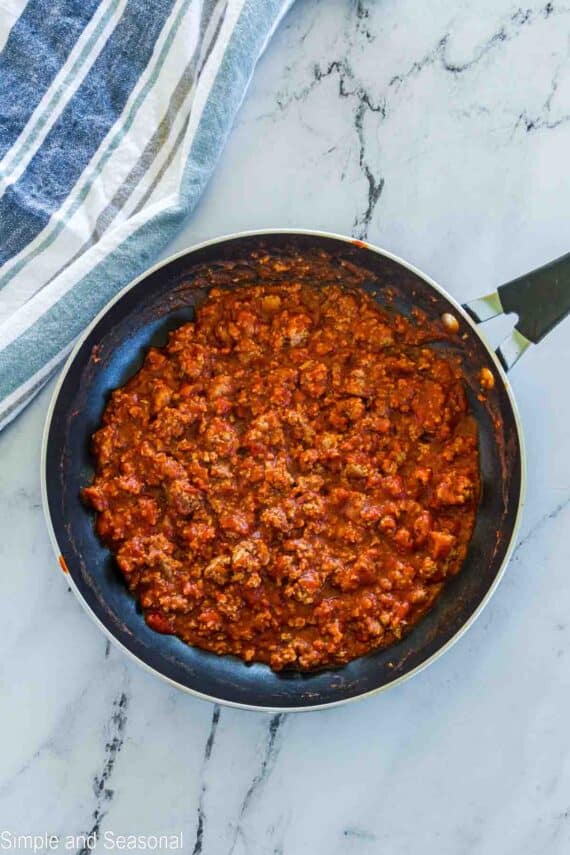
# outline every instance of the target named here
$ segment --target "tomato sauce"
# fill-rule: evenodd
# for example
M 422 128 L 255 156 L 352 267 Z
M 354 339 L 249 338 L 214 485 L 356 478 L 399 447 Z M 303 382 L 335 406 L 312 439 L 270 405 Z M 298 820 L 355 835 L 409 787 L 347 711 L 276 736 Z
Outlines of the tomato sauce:
M 193 321 L 172 332 L 164 349 L 150 348 L 140 372 L 112 395 L 92 444 L 97 467 L 92 484 L 83 490 L 83 498 L 97 513 L 96 530 L 111 550 L 131 592 L 139 599 L 148 626 L 208 650 L 284 668 L 312 669 L 343 663 L 400 639 L 433 604 L 446 580 L 460 570 L 474 527 L 480 486 L 477 427 L 468 407 L 460 361 L 431 343 L 450 336 L 443 323 L 429 322 L 419 311 L 410 318 L 380 307 L 363 289 L 344 286 L 323 261 L 314 277 L 306 264 L 300 272 L 281 259 L 267 257 L 250 261 L 263 275 L 248 278 L 247 288 L 236 273 L 230 287 L 213 287 Z

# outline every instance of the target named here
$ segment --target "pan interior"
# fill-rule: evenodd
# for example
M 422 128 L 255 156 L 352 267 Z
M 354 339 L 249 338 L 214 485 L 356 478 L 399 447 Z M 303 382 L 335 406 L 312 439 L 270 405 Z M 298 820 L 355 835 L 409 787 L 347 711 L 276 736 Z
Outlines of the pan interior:
M 159 635 L 147 627 L 133 598 L 127 591 L 108 551 L 101 545 L 94 531 L 92 515 L 79 500 L 80 489 L 92 479 L 93 466 L 89 439 L 98 426 L 110 392 L 138 371 L 148 345 L 164 345 L 170 330 L 194 318 L 195 305 L 206 297 L 204 291 L 191 287 L 192 267 L 245 258 L 253 251 L 283 253 L 322 249 L 335 257 L 369 270 L 371 279 L 363 285 L 382 303 L 389 288 L 395 296 L 396 309 L 407 313 L 415 305 L 434 318 L 447 311 L 457 314 L 457 308 L 428 282 L 399 263 L 371 249 L 332 237 L 308 234 L 272 233 L 265 235 L 246 235 L 201 247 L 149 274 L 119 297 L 89 331 L 73 357 L 57 393 L 47 437 L 45 472 L 48 510 L 59 549 L 80 597 L 113 636 L 148 666 L 183 687 L 227 703 L 270 708 L 304 708 L 335 703 L 384 687 L 421 666 L 456 635 L 484 600 L 502 567 L 517 517 L 521 486 L 521 453 L 516 420 L 509 395 L 483 342 L 464 319 L 461 323 L 463 360 L 471 405 L 479 424 L 482 497 L 468 556 L 459 575 L 448 583 L 432 611 L 398 644 L 360 658 L 340 668 L 305 674 L 293 671 L 275 673 L 262 664 L 247 665 L 231 656 L 222 657 L 188 646 L 174 636 Z M 483 365 L 492 369 L 497 383 L 485 402 L 478 400 L 478 375 Z

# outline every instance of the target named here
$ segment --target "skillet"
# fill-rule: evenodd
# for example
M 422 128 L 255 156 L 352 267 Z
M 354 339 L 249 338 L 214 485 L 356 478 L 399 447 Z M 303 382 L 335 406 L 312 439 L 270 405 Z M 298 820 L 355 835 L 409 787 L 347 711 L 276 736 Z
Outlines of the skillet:
M 58 561 L 72 590 L 109 638 L 140 663 L 175 686 L 209 700 L 233 706 L 266 711 L 300 711 L 334 706 L 385 689 L 415 674 L 448 649 L 474 621 L 495 590 L 513 549 L 523 508 L 525 479 L 523 434 L 512 391 L 506 373 L 530 343 L 538 343 L 551 328 L 570 312 L 570 254 L 462 307 L 428 276 L 390 253 L 351 238 L 321 232 L 284 230 L 243 233 L 208 241 L 161 262 L 121 291 L 99 314 L 78 341 L 59 378 L 47 416 L 42 453 L 42 495 L 49 532 Z M 482 495 L 469 551 L 460 573 L 446 585 L 432 610 L 396 645 L 370 653 L 341 667 L 314 672 L 285 671 L 276 673 L 260 663 L 247 665 L 233 656 L 221 656 L 185 645 L 179 638 L 152 632 L 125 586 L 112 558 L 95 534 L 92 515 L 80 501 L 80 489 L 92 480 L 93 470 L 89 439 L 99 425 L 110 391 L 126 382 L 140 368 L 147 347 L 164 345 L 170 330 L 193 319 L 195 304 L 206 295 L 192 288 L 192 270 L 198 266 L 245 259 L 254 250 L 275 254 L 323 250 L 339 261 L 357 264 L 371 275 L 363 285 L 381 303 L 395 293 L 395 308 L 408 314 L 414 305 L 434 318 L 450 312 L 459 322 L 462 359 L 470 403 L 479 427 Z M 495 353 L 480 334 L 477 324 L 503 312 L 519 314 L 514 330 Z M 479 395 L 481 368 L 489 369 L 496 382 L 484 397 Z

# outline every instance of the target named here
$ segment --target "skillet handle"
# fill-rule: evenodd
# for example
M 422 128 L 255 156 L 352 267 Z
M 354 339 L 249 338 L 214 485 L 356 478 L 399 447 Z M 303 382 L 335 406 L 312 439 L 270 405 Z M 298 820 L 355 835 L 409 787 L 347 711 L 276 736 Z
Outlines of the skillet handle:
M 501 286 L 494 293 L 464 305 L 465 310 L 477 321 L 482 322 L 501 313 L 517 313 L 518 319 L 512 332 L 497 349 L 497 355 L 506 370 L 510 369 L 531 343 L 537 344 L 561 321 L 570 313 L 570 253 L 548 264 Z

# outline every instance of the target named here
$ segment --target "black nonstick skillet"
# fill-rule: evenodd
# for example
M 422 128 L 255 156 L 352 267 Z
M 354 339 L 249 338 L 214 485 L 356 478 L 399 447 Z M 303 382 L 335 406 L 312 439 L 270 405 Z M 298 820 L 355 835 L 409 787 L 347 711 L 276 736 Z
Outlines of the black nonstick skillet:
M 431 279 L 406 262 L 378 248 L 341 236 L 309 231 L 270 231 L 238 234 L 201 244 L 160 263 L 119 293 L 82 335 L 62 372 L 52 400 L 45 429 L 42 464 L 43 498 L 49 530 L 60 566 L 79 599 L 109 637 L 150 670 L 180 688 L 212 701 L 259 710 L 308 710 L 340 704 L 386 688 L 414 674 L 444 652 L 474 620 L 495 590 L 513 548 L 524 499 L 524 454 L 522 430 L 506 372 L 529 345 L 538 343 L 570 310 L 570 255 L 501 287 L 496 292 L 462 307 Z M 294 671 L 276 673 L 261 664 L 247 665 L 232 656 L 221 657 L 186 645 L 176 637 L 156 634 L 145 623 L 111 558 L 96 536 L 92 516 L 80 500 L 80 489 L 92 480 L 91 436 L 98 426 L 110 391 L 125 382 L 140 366 L 146 347 L 164 343 L 171 328 L 192 319 L 197 292 L 179 287 L 194 266 L 244 258 L 257 248 L 272 253 L 323 249 L 336 258 L 352 261 L 370 271 L 370 285 L 389 285 L 398 295 L 402 312 L 418 306 L 434 317 L 448 312 L 459 321 L 464 366 L 472 407 L 479 424 L 482 497 L 470 549 L 461 573 L 448 584 L 433 609 L 399 644 L 354 660 L 345 667 L 305 674 Z M 502 312 L 519 315 L 512 334 L 495 353 L 480 334 L 477 324 Z M 495 382 L 483 401 L 477 396 L 481 368 L 490 370 Z

